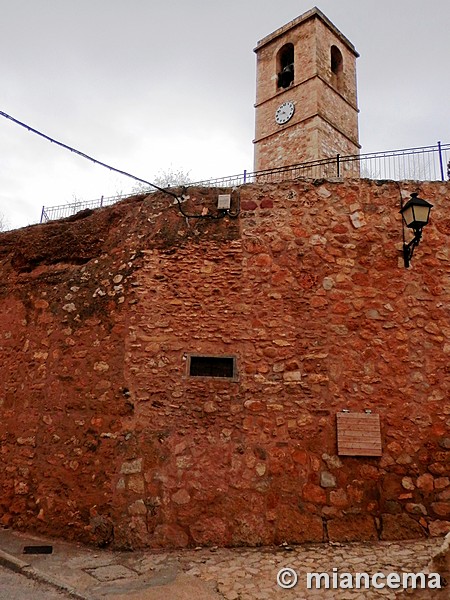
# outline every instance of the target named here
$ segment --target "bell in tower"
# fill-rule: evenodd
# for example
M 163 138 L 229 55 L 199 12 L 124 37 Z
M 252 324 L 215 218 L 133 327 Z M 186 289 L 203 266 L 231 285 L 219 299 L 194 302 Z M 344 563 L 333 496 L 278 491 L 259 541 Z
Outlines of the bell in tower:
M 278 80 L 278 88 L 282 88 L 285 89 L 290 86 L 294 79 L 294 48 L 292 44 L 287 44 L 280 50 L 278 60 L 279 65 Z

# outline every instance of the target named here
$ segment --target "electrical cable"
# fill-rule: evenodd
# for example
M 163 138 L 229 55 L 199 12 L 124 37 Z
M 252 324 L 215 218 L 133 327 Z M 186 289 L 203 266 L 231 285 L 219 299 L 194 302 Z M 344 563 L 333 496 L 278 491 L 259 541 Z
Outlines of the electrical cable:
M 122 170 L 117 169 L 90 156 L 47 135 L 18 120 L 4 112 L 0 110 L 0 115 L 8 119 L 43 138 L 88 160 L 94 163 L 104 167 L 110 170 L 131 178 L 135 180 L 148 185 L 160 191 L 165 192 L 173 196 L 176 195 L 150 182 Z
M 143 179 L 123 170 L 114 167 L 96 159 L 90 156 L 85 153 L 59 141 L 24 123 L 4 112 L 0 110 L 0 115 L 33 133 L 49 141 L 98 165 L 106 168 L 112 171 L 145 184 L 157 190 L 173 197 L 177 202 L 178 208 L 181 214 L 186 218 L 211 219 L 220 219 L 225 217 L 229 211 L 224 211 L 224 214 L 214 215 L 207 214 L 203 215 L 191 214 L 186 213 L 182 207 L 181 201 L 178 195 L 153 183 Z
M 218 220 L 223 218 L 228 215 L 231 218 L 237 218 L 240 213 L 240 196 L 238 202 L 238 209 L 233 213 L 228 209 L 221 209 L 221 212 L 217 215 L 190 215 L 185 213 L 182 208 L 181 203 L 178 197 L 177 198 L 181 214 L 187 218 L 208 218 Z M 188 191 L 188 186 L 184 185 L 182 188 L 183 192 L 182 197 L 186 195 Z

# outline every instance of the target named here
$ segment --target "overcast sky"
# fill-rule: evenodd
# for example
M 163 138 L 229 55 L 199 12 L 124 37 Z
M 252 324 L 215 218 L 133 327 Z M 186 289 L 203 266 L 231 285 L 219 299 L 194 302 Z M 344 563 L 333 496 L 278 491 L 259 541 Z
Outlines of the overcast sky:
M 253 168 L 255 77 L 255 55 L 253 51 L 257 41 L 314 6 L 314 0 L 230 0 L 219 2 L 204 0 L 0 0 L 0 110 L 59 140 L 120 169 L 151 181 L 162 169 L 188 170 L 193 180 L 229 175 Z M 450 0 L 317 0 L 316 4 L 354 45 L 361 56 L 357 62 L 361 152 L 403 148 L 449 142 L 450 74 Z M 0 116 L 0 210 L 14 228 L 39 221 L 42 205 L 53 206 L 79 199 L 88 200 L 131 190 L 133 182 L 69 153 Z

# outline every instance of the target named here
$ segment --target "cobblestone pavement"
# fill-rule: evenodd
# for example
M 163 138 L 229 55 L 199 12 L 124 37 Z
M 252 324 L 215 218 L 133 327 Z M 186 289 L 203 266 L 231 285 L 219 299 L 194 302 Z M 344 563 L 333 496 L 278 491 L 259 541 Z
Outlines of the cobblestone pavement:
M 332 575 L 334 568 L 348 573 L 365 572 L 372 574 L 379 572 L 388 573 L 420 572 L 425 569 L 432 556 L 442 544 L 442 540 L 433 539 L 420 542 L 402 542 L 398 543 L 317 545 L 296 547 L 289 551 L 281 549 L 229 550 L 221 550 L 209 556 L 203 550 L 201 556 L 189 558 L 185 555 L 182 559 L 182 563 L 188 574 L 195 575 L 205 581 L 217 581 L 217 589 L 226 600 L 300 600 L 314 598 L 343 600 L 347 599 L 394 598 L 397 591 L 386 589 L 355 590 L 319 589 L 306 589 L 306 572 L 324 572 Z M 284 567 L 293 568 L 298 575 L 298 583 L 294 589 L 282 589 L 277 584 L 277 573 Z
M 76 590 L 80 597 L 95 600 L 308 600 L 316 598 L 327 600 L 351 600 L 383 598 L 394 599 L 399 591 L 387 588 L 353 589 L 307 589 L 307 572 L 328 573 L 332 582 L 333 568 L 339 573 L 385 573 L 419 573 L 424 571 L 432 558 L 442 546 L 443 538 L 416 541 L 342 544 L 321 544 L 286 547 L 227 549 L 206 548 L 168 552 L 141 551 L 131 552 L 104 551 L 59 541 L 50 541 L 0 529 L 0 556 L 10 557 L 10 565 L 14 569 L 14 561 L 28 561 L 22 571 L 34 570 L 54 581 L 58 580 L 68 589 Z M 277 583 L 277 573 L 286 566 L 294 569 L 298 576 L 298 583 L 294 589 L 282 589 Z M 22 556 L 23 544 L 37 543 L 53 543 L 53 554 L 45 556 Z M 436 597 L 449 598 L 448 589 Z M 420 599 L 435 598 L 426 592 Z

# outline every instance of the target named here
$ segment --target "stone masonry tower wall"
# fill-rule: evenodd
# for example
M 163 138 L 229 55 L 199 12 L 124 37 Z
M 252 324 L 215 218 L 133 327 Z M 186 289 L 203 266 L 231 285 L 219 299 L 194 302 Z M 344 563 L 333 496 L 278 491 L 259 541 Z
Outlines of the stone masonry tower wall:
M 415 538 L 441 535 L 450 530 L 450 255 L 449 182 L 302 181 L 246 186 L 232 192 L 232 207 L 240 216 L 214 221 L 184 219 L 172 199 L 160 193 L 135 198 L 67 219 L 0 234 L 0 522 L 4 525 L 120 548 L 258 544 Z M 370 409 L 381 425 L 380 456 L 340 455 L 337 443 L 337 419 L 344 409 L 356 415 Z M 401 252 L 400 192 L 406 199 L 413 191 L 433 203 L 432 217 L 409 270 L 403 267 Z M 188 213 L 216 213 L 218 190 L 191 188 L 183 209 Z M 221 376 L 207 376 L 218 358 Z M 203 371 L 193 372 L 196 359 Z
M 357 154 L 360 148 L 358 140 L 358 115 L 356 81 L 356 59 L 358 55 L 354 47 L 316 7 L 260 41 L 255 49 L 257 57 L 256 121 L 255 128 L 255 170 L 262 170 L 341 155 Z M 292 103 L 293 113 L 287 121 L 279 123 L 275 120 L 276 110 L 286 102 Z

